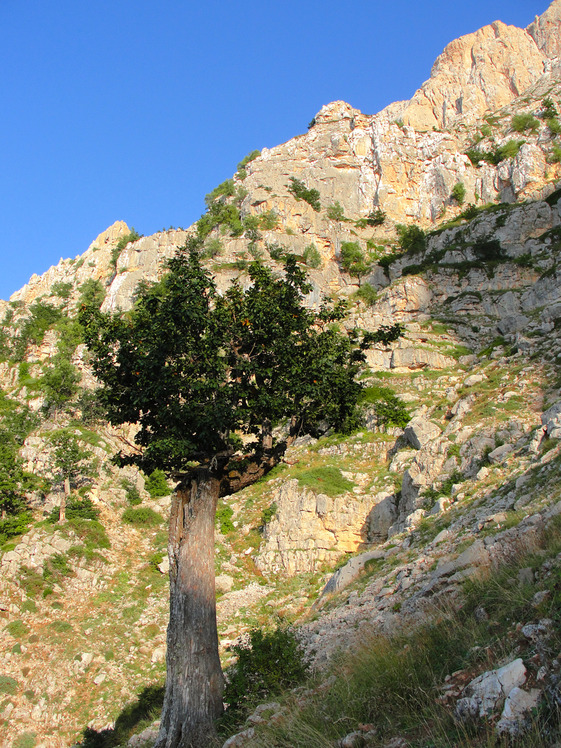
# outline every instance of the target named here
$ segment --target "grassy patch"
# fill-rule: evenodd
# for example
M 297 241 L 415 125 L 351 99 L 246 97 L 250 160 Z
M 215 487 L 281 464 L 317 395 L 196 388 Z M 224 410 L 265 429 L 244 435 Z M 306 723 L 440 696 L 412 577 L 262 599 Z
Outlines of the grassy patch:
M 308 488 L 317 493 L 322 493 L 331 497 L 335 497 L 353 489 L 354 483 L 344 477 L 338 468 L 330 466 L 323 466 L 297 471 L 295 475 L 300 485 Z

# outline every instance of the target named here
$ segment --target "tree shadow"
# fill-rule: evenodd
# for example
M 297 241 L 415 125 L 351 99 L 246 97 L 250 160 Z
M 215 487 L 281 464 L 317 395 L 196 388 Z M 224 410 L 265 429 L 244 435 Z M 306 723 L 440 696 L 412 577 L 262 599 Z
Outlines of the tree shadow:
M 165 685 L 149 685 L 140 692 L 136 701 L 127 704 L 116 719 L 114 728 L 107 728 L 99 731 L 89 727 L 84 728 L 80 741 L 76 743 L 76 747 L 85 748 L 116 748 L 124 743 L 135 733 L 141 722 L 150 723 L 157 719 L 162 708 L 165 689 Z

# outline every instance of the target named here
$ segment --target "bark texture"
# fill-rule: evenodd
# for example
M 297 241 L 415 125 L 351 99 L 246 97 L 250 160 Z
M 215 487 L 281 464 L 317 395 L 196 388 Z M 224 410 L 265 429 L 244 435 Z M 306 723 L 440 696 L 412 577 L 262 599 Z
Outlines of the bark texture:
M 166 689 L 159 736 L 155 748 L 203 748 L 214 733 L 214 722 L 222 713 L 223 676 L 218 651 L 214 573 L 214 528 L 216 507 L 221 482 L 207 470 L 200 470 L 193 476 L 188 485 L 177 490 L 173 500 L 170 522 L 169 548 L 170 566 L 170 617 L 167 636 L 167 668 Z

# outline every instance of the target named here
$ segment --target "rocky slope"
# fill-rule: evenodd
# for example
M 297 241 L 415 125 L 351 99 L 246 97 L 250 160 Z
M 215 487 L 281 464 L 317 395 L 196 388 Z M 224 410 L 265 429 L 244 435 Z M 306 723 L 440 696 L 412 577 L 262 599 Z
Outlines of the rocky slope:
M 559 110 L 561 106 L 559 54 L 560 0 L 523 31 L 497 22 L 450 44 L 436 62 L 431 77 L 411 99 L 368 117 L 342 101 L 323 106 L 306 134 L 262 152 L 210 197 L 206 223 L 137 238 L 122 221 L 114 224 L 73 260 L 64 260 L 2 303 L 4 337 L 0 381 L 3 392 L 37 416 L 20 449 L 24 469 L 42 479 L 27 490 L 34 516 L 27 532 L 4 543 L 0 563 L 3 664 L 0 673 L 0 733 L 4 745 L 69 746 L 87 723 L 98 730 L 111 724 L 122 708 L 144 688 L 161 682 L 164 671 L 166 610 L 165 521 L 169 498 L 151 498 L 143 474 L 114 467 L 109 458 L 118 448 L 130 448 L 134 430 L 108 428 L 88 407 L 93 382 L 79 334 L 69 323 L 93 281 L 104 311 L 125 311 L 131 307 L 138 282 L 158 279 L 165 260 L 196 231 L 204 238 L 209 265 L 222 289 L 236 277 L 245 284 L 247 262 L 256 256 L 276 270 L 284 251 L 307 259 L 313 288 L 310 305 L 328 295 L 349 299 L 348 325 L 370 329 L 399 320 L 406 333 L 397 343 L 369 351 L 364 408 L 365 430 L 345 439 L 333 435 L 297 444 L 268 479 L 230 498 L 219 512 L 217 563 L 220 629 L 224 648 L 250 626 L 277 620 L 298 621 L 319 667 L 325 665 L 344 637 L 350 643 L 373 625 L 389 630 L 401 620 L 420 619 L 438 599 L 455 599 L 473 570 L 495 566 L 557 514 L 561 424 L 555 404 L 561 397 L 557 366 L 560 356 L 561 282 L 557 271 L 561 242 Z M 101 529 L 85 520 L 58 524 L 44 519 L 60 502 L 62 488 L 53 467 L 53 435 L 68 427 L 88 449 L 95 468 L 76 486 L 98 511 Z M 80 390 L 53 410 L 46 381 L 63 360 L 77 372 Z M 360 280 L 344 271 L 341 251 L 350 244 L 369 256 L 370 268 Z M 421 241 L 408 246 L 396 225 L 414 223 Z M 379 404 L 392 404 L 403 417 L 385 422 Z M 319 203 L 295 188 L 295 179 L 319 192 Z M 145 515 L 125 514 L 138 498 Z

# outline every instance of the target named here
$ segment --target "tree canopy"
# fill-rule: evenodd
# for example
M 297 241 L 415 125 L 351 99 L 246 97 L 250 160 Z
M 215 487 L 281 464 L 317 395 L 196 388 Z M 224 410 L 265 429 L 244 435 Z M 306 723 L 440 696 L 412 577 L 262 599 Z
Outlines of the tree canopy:
M 356 403 L 362 386 L 354 380 L 364 357 L 363 350 L 374 341 L 390 341 L 400 334 L 399 324 L 374 333 L 341 333 L 332 323 L 343 316 L 343 305 L 324 306 L 316 312 L 304 306 L 303 298 L 311 289 L 304 272 L 290 255 L 286 260 L 282 278 L 257 262 L 249 266 L 250 286 L 246 291 L 236 281 L 222 296 L 199 258 L 199 241 L 192 240 L 167 262 L 168 273 L 156 284 L 141 287 L 134 310 L 123 316 L 104 314 L 92 306 L 83 307 L 81 314 L 87 344 L 94 354 L 93 370 L 104 386 L 101 396 L 112 423 L 138 423 L 138 453 L 121 457 L 124 462 L 135 462 L 148 472 L 160 467 L 172 475 L 187 472 L 195 464 L 206 465 L 218 456 L 232 455 L 244 443 L 246 452 L 262 449 L 264 432 L 288 419 L 293 433 L 320 433 L 326 423 L 343 432 L 357 426 Z

